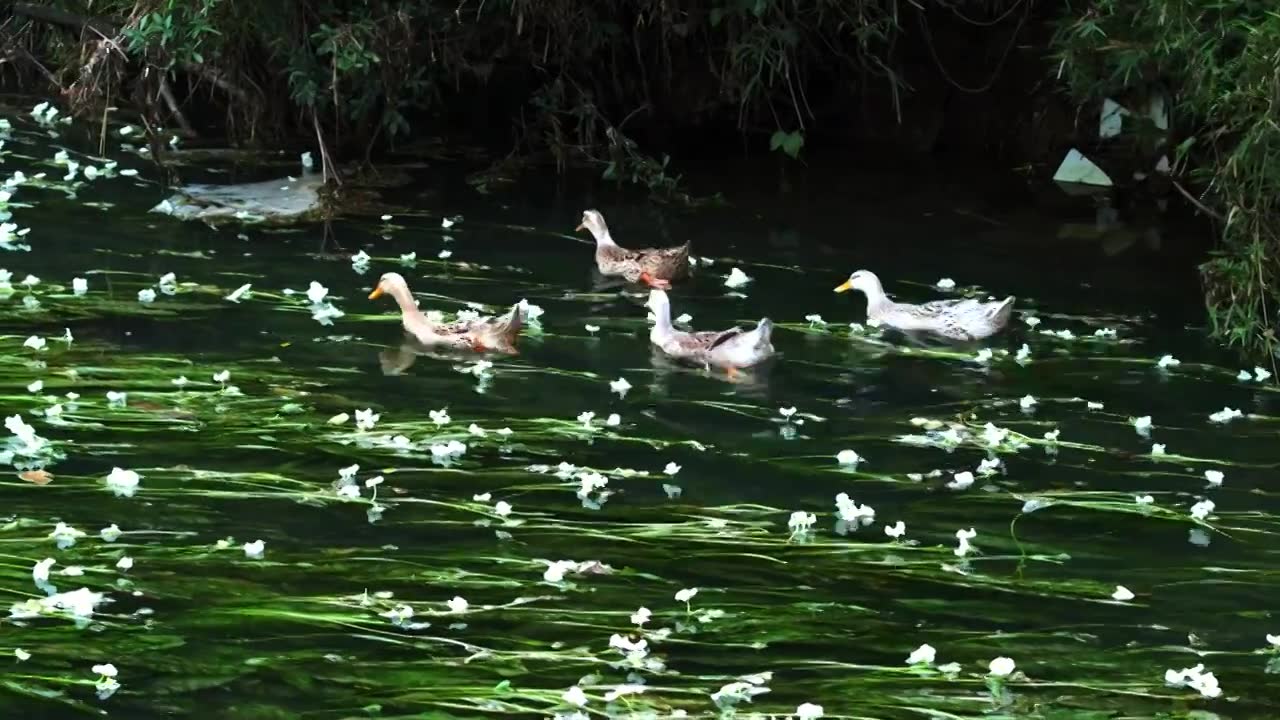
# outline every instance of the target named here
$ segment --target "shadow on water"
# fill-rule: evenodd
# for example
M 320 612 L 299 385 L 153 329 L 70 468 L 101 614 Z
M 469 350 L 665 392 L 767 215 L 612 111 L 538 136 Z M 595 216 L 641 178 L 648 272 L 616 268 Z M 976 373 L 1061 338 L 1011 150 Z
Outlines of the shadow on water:
M 327 228 L 210 228 L 146 213 L 162 194 L 145 176 L 24 184 L 13 196 L 13 221 L 31 229 L 31 250 L 3 256 L 15 291 L 0 300 L 1 376 L 11 431 L 3 456 L 18 471 L 43 466 L 56 477 L 43 487 L 15 475 L 0 482 L 0 587 L 14 608 L 1 650 L 19 653 L 0 687 L 4 707 L 52 718 L 105 711 L 134 717 L 568 717 L 580 699 L 594 716 L 709 716 L 729 707 L 786 717 L 805 701 L 823 705 L 827 717 L 1272 717 L 1280 704 L 1269 676 L 1280 668 L 1267 641 L 1276 590 L 1275 388 L 1202 339 L 1189 237 L 1138 218 L 1119 219 L 1093 200 L 1064 200 L 944 171 L 870 169 L 832 157 L 789 177 L 736 166 L 689 173 L 690 184 L 724 191 L 732 206 L 682 212 L 599 187 L 538 178 L 489 197 L 472 192 L 453 168 L 435 166 L 389 200 L 415 199 L 386 220 L 346 218 L 327 229 L 344 249 L 372 256 L 367 267 L 316 252 Z M 669 361 L 648 347 L 644 290 L 593 277 L 591 246 L 571 233 L 585 207 L 599 207 L 623 246 L 668 245 L 692 237 L 699 270 L 671 293 L 697 330 L 773 318 L 778 359 L 735 378 Z M 1010 331 L 973 347 L 912 342 L 866 327 L 863 301 L 831 290 L 855 268 L 875 269 L 900 300 L 1008 293 L 1019 297 Z M 522 297 L 543 311 L 513 357 L 442 356 L 406 340 L 394 311 L 365 298 L 386 270 L 405 274 L 424 310 L 500 312 Z M 62 176 L 49 137 L 17 120 L 2 170 Z M 1223 698 L 1164 684 L 1165 672 L 1202 664 L 1222 682 Z M 52 600 L 33 583 L 33 567 L 46 557 L 56 590 L 102 594 Z M 96 663 L 115 664 L 121 689 L 106 700 Z M 1002 655 L 1017 662 L 1011 678 L 992 679 L 988 663 Z M 937 649 L 933 662 L 907 667 L 906 657 L 924 643 Z M 753 279 L 732 292 L 723 281 L 734 267 Z M 312 280 L 327 290 L 318 304 L 306 296 Z M 141 475 L 131 489 L 113 467 Z M 1244 416 L 1211 421 L 1225 405 Z

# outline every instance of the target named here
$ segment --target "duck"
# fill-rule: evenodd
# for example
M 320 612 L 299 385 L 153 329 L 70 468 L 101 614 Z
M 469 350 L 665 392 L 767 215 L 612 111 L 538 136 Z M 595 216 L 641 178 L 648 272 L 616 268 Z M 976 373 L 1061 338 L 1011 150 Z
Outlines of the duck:
M 629 282 L 640 282 L 657 289 L 670 289 L 672 280 L 683 278 L 688 274 L 690 243 L 667 248 L 625 249 L 616 244 L 601 213 L 593 209 L 584 210 L 581 223 L 577 226 L 576 231 L 589 230 L 596 242 L 595 260 L 599 271 L 604 276 L 621 276 Z
M 718 331 L 685 332 L 675 330 L 671 322 L 670 301 L 665 290 L 651 289 L 647 305 L 654 312 L 655 320 L 649 336 L 651 344 L 670 357 L 725 369 L 730 378 L 737 375 L 738 369 L 757 365 L 773 356 L 775 351 L 771 341 L 773 323 L 768 317 L 760 319 L 753 330 L 747 331 L 739 327 Z
M 921 304 L 898 303 L 888 298 L 878 277 L 871 271 L 857 270 L 842 284 L 833 289 L 839 294 L 853 289 L 863 292 L 867 299 L 867 318 L 870 323 L 883 325 L 905 332 L 923 332 L 958 341 L 972 341 L 985 339 L 1003 330 L 1009 322 L 1016 298 L 1012 295 L 998 301 L 984 301 L 970 298 L 938 300 Z
M 431 321 L 417 306 L 405 279 L 399 273 L 389 272 L 380 277 L 378 284 L 368 297 L 372 300 L 386 294 L 395 300 L 401 311 L 404 330 L 415 340 L 429 348 L 460 349 L 481 352 L 495 351 L 511 354 L 516 354 L 516 342 L 524 321 L 523 306 L 517 302 L 506 315 L 495 318 L 488 317 L 450 322 Z

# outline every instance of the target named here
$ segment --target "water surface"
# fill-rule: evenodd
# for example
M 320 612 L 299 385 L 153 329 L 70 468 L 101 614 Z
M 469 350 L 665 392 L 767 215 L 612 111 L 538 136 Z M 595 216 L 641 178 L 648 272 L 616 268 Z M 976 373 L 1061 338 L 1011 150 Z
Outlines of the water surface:
M 16 290 L 0 302 L 5 416 L 19 415 L 50 445 L 1 482 L 0 588 L 12 606 L 0 652 L 21 650 L 1 681 L 0 707 L 43 716 L 286 718 L 548 716 L 575 711 L 563 693 L 581 687 L 590 716 L 791 715 L 802 702 L 820 704 L 829 718 L 1272 717 L 1280 702 L 1270 682 L 1275 573 L 1275 384 L 1237 380 L 1238 360 L 1204 343 L 1193 277 L 1162 270 L 1159 244 L 1142 238 L 1109 256 L 1106 236 L 1079 239 L 1094 212 L 990 201 L 1003 191 L 955 178 L 856 173 L 775 194 L 776 178 L 743 179 L 725 187 L 731 207 L 678 212 L 614 191 L 534 181 L 486 197 L 466 186 L 463 167 L 436 167 L 390 197 L 393 216 L 277 230 L 183 224 L 145 211 L 165 196 L 143 159 L 114 156 L 139 176 L 66 180 L 54 152 L 100 166 L 64 126 L 57 138 L 15 116 L 0 175 L 49 173 L 16 189 L 8 207 L 31 249 L 0 255 Z M 673 293 L 674 309 L 705 330 L 772 317 L 781 358 L 738 382 L 656 358 L 647 346 L 644 292 L 593 278 L 590 246 L 570 234 L 585 206 L 601 208 L 623 245 L 695 242 L 695 254 L 713 260 Z M 974 348 L 919 347 L 865 327 L 861 299 L 830 290 L 858 267 L 879 271 L 891 293 L 918 301 L 947 295 L 932 284 L 950 276 L 961 293 L 1016 294 L 1020 311 L 1010 332 Z M 418 357 L 405 348 L 392 303 L 365 299 L 380 273 L 404 273 L 425 309 L 500 311 L 522 297 L 545 311 L 511 358 Z M 83 587 L 104 595 L 91 618 L 56 610 L 26 618 L 25 602 Z M 1220 698 L 1165 684 L 1165 672 L 1203 664 L 1222 684 Z M 322 326 L 304 294 L 316 280 L 344 315 Z M 870 524 L 840 522 L 836 495 L 875 510 Z M 105 480 L 116 466 L 142 476 L 132 496 L 117 496 Z M 97 663 L 114 664 L 120 689 L 104 700 L 95 688 Z M 87 534 L 63 549 L 49 536 L 60 521 Z M 1011 677 L 992 681 L 988 664 L 1000 656 L 1017 663 Z M 934 663 L 907 666 L 907 656 L 924 643 L 937 648 Z M 754 280 L 733 294 L 722 279 L 735 266 Z M 35 466 L 56 476 L 43 486 L 16 475 Z M 607 487 L 579 493 L 587 472 L 607 476 Z M 957 556 L 957 531 L 973 528 L 972 552 Z M 816 515 L 808 531 L 787 527 L 795 511 Z M 34 583 L 32 567 L 53 558 L 47 585 Z M 467 449 L 448 459 L 431 451 L 453 440 Z M 356 429 L 357 409 L 380 416 L 373 428 Z M 1226 406 L 1246 414 L 1225 424 L 1209 420 Z M 355 465 L 355 490 L 342 491 L 341 469 Z M 363 273 L 348 258 L 361 249 L 373 258 Z M 846 448 L 865 458 L 854 467 L 835 460 Z M 1192 519 L 1192 505 L 1212 499 L 1206 520 Z M 962 472 L 976 473 L 971 487 L 947 487 Z M 883 529 L 901 520 L 907 532 L 895 541 Z M 244 283 L 253 289 L 237 303 L 224 298 Z M 609 388 L 620 377 L 633 386 L 623 398 Z M 98 533 L 115 523 L 123 534 L 108 543 Z M 47 339 L 44 351 L 23 347 L 30 335 Z M 72 277 L 89 281 L 85 296 L 72 293 Z M 175 294 L 156 287 L 172 271 Z M 1132 425 L 1150 415 L 1149 438 Z M 262 540 L 261 558 L 242 546 Z

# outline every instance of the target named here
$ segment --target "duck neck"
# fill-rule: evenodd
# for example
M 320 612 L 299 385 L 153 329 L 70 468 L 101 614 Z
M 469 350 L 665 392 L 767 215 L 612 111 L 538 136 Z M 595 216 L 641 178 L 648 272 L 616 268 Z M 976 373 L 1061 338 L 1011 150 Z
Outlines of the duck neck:
M 655 324 L 651 331 L 651 337 L 665 337 L 673 331 L 673 327 L 671 323 L 669 303 L 661 303 L 653 309 L 655 317 Z
M 616 244 L 612 238 L 609 229 L 602 219 L 599 227 L 591 227 L 591 232 L 596 241 L 598 247 L 616 247 Z
M 425 316 L 416 304 L 410 291 L 406 285 L 393 285 L 387 292 L 394 298 L 401 310 L 403 318 L 407 320 L 425 320 Z
M 869 317 L 880 313 L 889 308 L 893 303 L 887 296 L 880 282 L 878 280 L 865 290 L 865 294 L 867 299 L 867 313 Z

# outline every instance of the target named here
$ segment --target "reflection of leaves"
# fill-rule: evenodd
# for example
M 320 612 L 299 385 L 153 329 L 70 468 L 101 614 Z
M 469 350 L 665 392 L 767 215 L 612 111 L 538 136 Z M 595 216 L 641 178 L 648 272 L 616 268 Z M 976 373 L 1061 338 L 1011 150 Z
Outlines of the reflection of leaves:
M 793 158 L 797 158 L 804 145 L 804 134 L 800 131 L 786 132 L 782 130 L 778 130 L 772 136 L 770 142 L 770 149 L 774 151 L 780 150 Z

